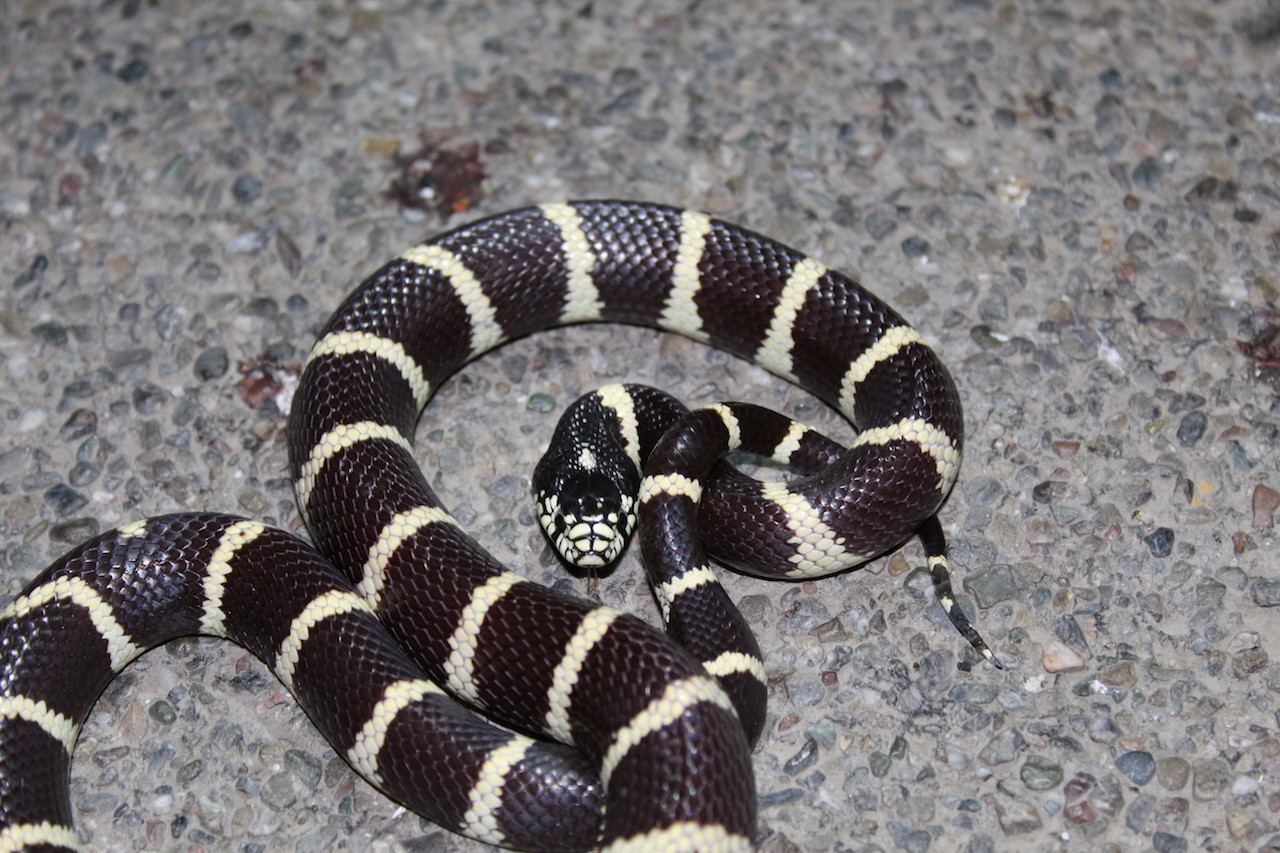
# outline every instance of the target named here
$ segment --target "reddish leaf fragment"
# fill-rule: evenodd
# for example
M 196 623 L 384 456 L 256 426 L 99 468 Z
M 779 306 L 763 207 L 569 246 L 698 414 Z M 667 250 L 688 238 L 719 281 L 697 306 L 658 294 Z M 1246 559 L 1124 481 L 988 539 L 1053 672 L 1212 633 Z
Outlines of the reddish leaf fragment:
M 486 175 L 479 157 L 479 145 L 472 141 L 457 151 L 439 148 L 439 141 L 424 134 L 422 138 L 423 147 L 417 153 L 394 157 L 401 172 L 389 188 L 388 195 L 402 207 L 421 210 L 434 209 L 444 218 L 470 209 L 480 196 L 480 185 Z

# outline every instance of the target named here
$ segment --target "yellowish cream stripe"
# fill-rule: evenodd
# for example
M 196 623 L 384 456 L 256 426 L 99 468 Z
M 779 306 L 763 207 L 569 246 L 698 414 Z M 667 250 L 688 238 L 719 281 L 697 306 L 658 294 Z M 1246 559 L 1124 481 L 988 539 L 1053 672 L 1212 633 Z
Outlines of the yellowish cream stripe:
M 511 572 L 504 572 L 490 578 L 473 592 L 472 598 L 460 615 L 458 625 L 449 641 L 451 652 L 444 664 L 444 668 L 449 688 L 460 697 L 479 704 L 478 688 L 472 677 L 471 667 L 482 627 L 489 611 L 515 585 L 525 582 L 524 578 Z
M 303 465 L 296 484 L 297 502 L 306 515 L 310 495 L 314 488 L 316 479 L 326 463 L 340 452 L 364 441 L 379 439 L 390 440 L 412 454 L 412 445 L 396 428 L 373 421 L 364 421 L 359 423 L 338 425 L 325 434 L 312 449 L 308 460 Z
M 748 673 L 762 683 L 765 683 L 764 663 L 760 658 L 740 652 L 724 652 L 711 661 L 705 661 L 703 665 L 709 674 L 718 678 L 737 673 Z
M 29 847 L 38 845 L 61 846 L 78 850 L 79 836 L 73 828 L 54 824 L 46 821 L 38 824 L 18 824 L 9 826 L 0 831 L 0 853 L 16 853 Z
M 201 629 L 203 633 L 225 637 L 225 616 L 222 605 L 226 581 L 232 570 L 230 562 L 240 548 L 260 536 L 266 529 L 264 525 L 256 521 L 243 520 L 232 523 L 224 529 L 214 552 L 209 559 L 203 584 L 205 604 L 204 613 L 201 618 Z
M 737 450 L 742 444 L 740 422 L 729 406 L 719 403 L 705 407 L 717 414 L 721 419 L 729 435 L 727 450 L 732 451 Z
M 385 582 L 385 570 L 391 558 L 403 542 L 430 524 L 443 523 L 459 526 L 457 522 L 447 511 L 439 507 L 419 506 L 395 514 L 382 530 L 372 546 L 362 570 L 362 579 L 356 589 L 375 611 L 380 605 L 380 598 Z
M 601 853 L 750 853 L 755 849 L 750 839 L 745 836 L 732 833 L 720 825 L 683 821 L 626 838 L 617 840 L 603 849 Z
M 344 590 L 329 590 L 315 597 L 303 609 L 301 613 L 292 620 L 289 633 L 277 652 L 274 669 L 278 678 L 292 691 L 294 669 L 299 661 L 301 649 L 315 626 L 326 620 L 343 614 L 362 611 L 372 613 L 369 607 L 360 596 L 353 592 Z
M 908 418 L 890 426 L 865 430 L 858 434 L 850 446 L 881 445 L 900 440 L 913 442 L 919 445 L 923 451 L 934 458 L 939 478 L 938 487 L 939 492 L 946 492 L 954 482 L 958 474 L 961 454 L 951 437 L 938 427 L 920 418 Z
M 668 473 L 648 476 L 644 477 L 639 488 L 638 499 L 641 503 L 645 502 L 660 494 L 682 495 L 696 502 L 701 499 L 702 486 L 698 480 L 690 478 L 678 473 Z
M 785 514 L 786 525 L 793 535 L 788 541 L 797 551 L 789 559 L 797 567 L 786 572 L 786 576 L 794 578 L 820 576 L 852 567 L 866 561 L 867 557 L 850 553 L 843 546 L 845 539 L 824 522 L 816 510 L 803 495 L 790 491 L 787 483 L 774 481 L 761 484 L 760 492 L 762 497 L 780 507 Z
M 474 275 L 456 255 L 439 245 L 423 244 L 409 250 L 401 255 L 402 259 L 436 271 L 444 275 L 462 303 L 471 321 L 471 356 L 474 357 L 495 347 L 506 338 L 496 319 L 496 312 L 481 285 Z
M 703 330 L 695 299 L 701 285 L 699 265 L 705 251 L 706 239 L 712 228 L 711 219 L 704 214 L 685 210 L 681 215 L 680 241 L 672 274 L 672 285 L 659 320 L 660 327 L 670 331 L 677 332 L 698 341 L 706 341 L 709 337 Z
M 668 684 L 660 697 L 654 699 L 616 734 L 602 761 L 601 770 L 601 780 L 607 788 L 612 774 L 629 751 L 648 735 L 674 723 L 693 707 L 703 703 L 715 704 L 737 715 L 729 698 L 715 680 L 707 676 L 692 676 Z
M 78 727 L 73 720 L 49 708 L 43 700 L 33 700 L 25 696 L 0 697 L 0 719 L 20 719 L 37 725 L 51 737 L 63 744 L 66 753 L 70 755 L 74 747 L 78 732 Z
M 548 710 L 545 720 L 545 730 L 552 737 L 564 743 L 573 743 L 569 715 L 573 692 L 581 671 L 591 651 L 604 637 L 613 623 L 622 613 L 610 607 L 598 607 L 585 615 L 566 647 L 560 661 L 553 672 L 552 683 L 548 693 Z
M 638 431 L 638 422 L 633 399 L 621 383 L 599 387 L 596 392 L 604 406 L 614 410 L 621 426 L 624 449 L 638 472 L 642 469 Z
M 540 206 L 544 216 L 560 230 L 563 257 L 567 270 L 567 288 L 566 301 L 560 316 L 560 323 L 569 323 L 599 319 L 604 306 L 592 276 L 597 259 L 583 230 L 581 217 L 577 210 L 569 204 L 555 203 Z
M 126 540 L 136 538 L 145 534 L 148 524 L 147 520 L 144 519 L 131 522 L 122 526 L 117 529 L 117 536 L 122 540 Z
M 430 395 L 430 385 L 416 361 L 408 354 L 400 343 L 368 332 L 344 330 L 328 334 L 314 345 L 304 364 L 303 369 L 317 359 L 326 355 L 342 356 L 357 353 L 367 353 L 390 363 L 397 369 L 410 387 L 419 408 L 424 407 Z
M 875 365 L 893 356 L 910 344 L 922 342 L 922 338 L 914 328 L 905 325 L 892 327 L 886 330 L 875 343 L 855 359 L 846 372 L 841 384 L 840 408 L 847 418 L 853 419 L 853 415 L 858 385 L 864 381 Z
M 792 351 L 794 326 L 807 294 L 829 270 L 814 258 L 804 257 L 792 268 L 775 307 L 765 339 L 753 356 L 754 361 L 774 373 L 794 381 Z
M 797 452 L 800 446 L 800 441 L 809 430 L 808 426 L 793 420 L 787 434 L 774 449 L 771 457 L 774 461 L 785 464 L 790 462 L 792 455 Z
M 444 691 L 432 682 L 424 679 L 396 681 L 388 686 L 348 750 L 347 758 L 365 777 L 381 782 L 378 765 L 378 756 L 384 744 L 387 731 L 400 711 L 431 694 L 444 695 Z
M 502 808 L 505 781 L 511 770 L 522 761 L 534 743 L 531 739 L 514 734 L 508 743 L 491 751 L 478 772 L 475 783 L 468 794 L 469 806 L 462 819 L 468 835 L 480 841 L 494 845 L 503 845 L 506 837 L 499 827 L 497 815 Z
M 31 611 L 53 601 L 67 601 L 86 609 L 94 627 L 106 642 L 112 670 L 117 672 L 129 661 L 140 654 L 144 650 L 134 644 L 117 620 L 111 607 L 102 599 L 100 595 L 80 578 L 63 576 L 40 586 L 10 603 L 0 614 L 0 619 L 25 617 Z
M 671 604 L 674 599 L 683 592 L 709 584 L 717 582 L 717 578 L 713 570 L 708 566 L 704 565 L 688 570 L 675 579 L 661 583 L 654 587 L 654 592 L 660 606 L 664 624 L 669 621 Z

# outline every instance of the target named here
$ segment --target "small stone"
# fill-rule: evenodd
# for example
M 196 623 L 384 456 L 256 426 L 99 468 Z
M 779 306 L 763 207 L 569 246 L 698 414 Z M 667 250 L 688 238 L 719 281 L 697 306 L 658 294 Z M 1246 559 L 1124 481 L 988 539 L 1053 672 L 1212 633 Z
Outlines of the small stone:
M 191 761 L 179 768 L 176 774 L 176 778 L 178 782 L 183 783 L 190 782 L 199 776 L 205 768 L 205 763 L 199 759 Z
M 1266 822 L 1240 809 L 1228 809 L 1226 816 L 1226 823 L 1229 832 L 1234 839 L 1247 843 L 1253 842 L 1271 829 Z
M 1171 554 L 1175 537 L 1174 532 L 1171 528 L 1161 527 L 1142 538 L 1152 556 L 1159 558 L 1167 557 Z
M 35 326 L 31 328 L 32 335 L 39 341 L 58 347 L 65 346 L 68 342 L 68 334 L 66 328 L 61 324 L 55 321 L 49 321 Z
M 81 408 L 74 411 L 64 423 L 60 430 L 60 437 L 65 441 L 74 441 L 82 439 L 96 432 L 98 423 L 98 416 L 92 409 Z
M 1280 605 L 1280 579 L 1268 579 L 1258 578 L 1253 584 L 1250 590 L 1250 594 L 1254 603 L 1261 607 L 1272 607 Z
M 920 829 L 913 829 L 895 821 L 888 821 L 888 828 L 890 835 L 896 846 L 910 853 L 925 853 L 929 848 L 932 838 L 927 831 Z
M 1141 750 L 1125 752 L 1116 759 L 1116 767 L 1136 785 L 1145 785 L 1154 776 L 1156 769 L 1156 763 L 1151 753 Z
M 1149 188 L 1159 181 L 1163 175 L 1164 170 L 1162 165 L 1156 157 L 1146 157 L 1135 168 L 1132 174 L 1132 179 L 1135 185 L 1141 188 Z
M 1180 445 L 1184 447 L 1190 447 L 1195 445 L 1205 433 L 1207 426 L 1207 415 L 1199 410 L 1193 410 L 1184 415 L 1180 422 L 1176 432 L 1176 437 Z
M 871 773 L 878 778 L 882 778 L 886 776 L 890 768 L 891 762 L 890 758 L 884 753 L 879 751 L 873 751 L 869 756 L 868 760 Z
M 1005 801 L 1001 800 L 995 803 L 998 821 L 1005 835 L 1020 835 L 1039 831 L 1044 826 L 1035 808 L 1029 804 L 1018 800 Z
M 270 776 L 262 787 L 260 796 L 265 805 L 274 811 L 281 812 L 287 811 L 296 803 L 302 794 L 301 787 L 293 774 L 287 771 L 280 771 Z
M 1086 772 L 1080 771 L 1064 787 L 1064 799 L 1069 803 L 1082 797 L 1094 788 L 1097 783 L 1096 777 Z
M 978 607 L 985 610 L 1001 602 L 1015 599 L 1019 593 L 1015 572 L 1010 564 L 998 564 L 966 576 L 963 582 L 963 587 L 974 599 Z
M 285 767 L 294 773 L 303 784 L 313 791 L 317 788 L 323 773 L 323 766 L 320 761 L 308 753 L 297 749 L 289 749 L 284 753 Z
M 160 723 L 164 725 L 170 725 L 176 720 L 177 712 L 169 702 L 165 700 L 156 700 L 148 709 L 148 716 Z
M 1184 853 L 1188 848 L 1187 842 L 1184 838 L 1165 832 L 1155 832 L 1152 836 L 1152 845 L 1158 853 Z
M 1196 800 L 1203 802 L 1215 801 L 1229 787 L 1231 774 L 1230 767 L 1223 759 L 1198 759 L 1193 765 L 1193 795 Z
M 1084 669 L 1087 661 L 1081 654 L 1060 641 L 1054 640 L 1042 655 L 1042 665 L 1047 672 L 1070 672 Z
M 1087 800 L 1080 800 L 1067 806 L 1064 811 L 1064 817 L 1069 821 L 1076 823 L 1088 823 L 1093 821 L 1096 817 L 1094 809 L 1091 803 Z
M 1280 493 L 1264 484 L 1258 484 L 1254 490 L 1252 498 L 1252 525 L 1256 528 L 1271 528 L 1274 523 L 1274 511 L 1280 504 Z
M 136 58 L 129 61 L 117 71 L 117 76 L 123 83 L 133 83 L 143 78 L 147 73 L 149 69 L 149 64 L 144 60 L 140 58 Z
M 806 770 L 814 764 L 818 758 L 819 751 L 817 742 L 812 738 L 807 738 L 801 748 L 783 765 L 783 772 L 793 776 Z
M 203 381 L 209 381 L 220 377 L 226 373 L 229 365 L 228 353 L 225 347 L 217 346 L 205 350 L 196 359 L 193 365 L 193 370 L 197 378 Z
M 170 399 L 170 393 L 148 381 L 143 381 L 136 386 L 132 394 L 132 402 L 135 409 L 139 414 L 148 415 L 158 413 Z
M 45 503 L 59 516 L 66 516 L 84 507 L 88 502 L 88 497 L 64 484 L 59 483 L 46 490 L 43 496 Z
M 1137 682 L 1137 673 L 1132 661 L 1123 661 L 1105 670 L 1098 677 L 1099 682 L 1108 687 L 1127 689 L 1134 687 Z
M 876 240 L 880 240 L 896 229 L 897 224 L 893 219 L 882 212 L 876 211 L 868 216 L 865 221 L 865 227 L 869 235 Z
M 901 248 L 904 255 L 909 258 L 917 258 L 927 256 L 931 248 L 929 242 L 917 236 L 914 235 L 903 240 L 901 244 Z
M 92 517 L 82 517 L 52 525 L 49 529 L 49 537 L 51 541 L 68 546 L 79 544 L 99 534 L 99 523 L 97 519 Z
M 999 688 L 995 685 L 966 682 L 951 687 L 948 697 L 949 701 L 971 704 L 986 704 L 995 700 L 999 694 Z
M 1232 671 L 1238 678 L 1245 678 L 1264 669 L 1269 662 L 1269 657 L 1266 651 L 1259 647 L 1241 650 L 1232 656 Z
M 1013 761 L 1021 751 L 1027 748 L 1028 744 L 1016 728 L 1008 728 L 995 735 L 983 748 L 979 754 L 979 759 L 989 766 L 995 766 Z
M 232 195 L 241 203 L 247 203 L 256 199 L 261 195 L 262 183 L 258 178 L 252 175 L 240 175 L 232 184 Z
M 1063 766 L 1044 757 L 1036 755 L 1030 755 L 1024 763 L 1020 771 L 1020 778 L 1029 790 L 1038 791 L 1050 790 L 1062 783 L 1064 776 Z

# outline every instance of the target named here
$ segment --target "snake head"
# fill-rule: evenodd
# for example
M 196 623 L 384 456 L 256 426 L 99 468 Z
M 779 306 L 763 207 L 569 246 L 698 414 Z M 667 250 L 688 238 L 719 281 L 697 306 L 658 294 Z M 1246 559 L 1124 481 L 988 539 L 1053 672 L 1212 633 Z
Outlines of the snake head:
M 535 490 L 539 521 L 548 539 L 562 558 L 570 564 L 586 569 L 596 569 L 609 565 L 617 559 L 635 527 L 635 498 L 623 493 L 611 479 L 599 470 L 559 470 L 546 487 L 539 487 L 535 476 Z

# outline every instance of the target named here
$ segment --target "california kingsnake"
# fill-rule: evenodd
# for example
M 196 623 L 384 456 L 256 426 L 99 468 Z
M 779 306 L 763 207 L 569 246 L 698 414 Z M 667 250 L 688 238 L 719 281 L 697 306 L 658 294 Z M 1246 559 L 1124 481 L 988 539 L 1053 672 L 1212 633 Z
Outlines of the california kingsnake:
M 689 447 L 678 438 L 645 477 L 640 503 L 737 523 L 708 526 L 706 543 L 718 560 L 759 573 L 774 565 L 786 577 L 811 577 L 851 568 L 921 532 L 945 607 L 966 626 L 949 596 L 940 526 L 934 516 L 958 474 L 962 429 L 959 399 L 946 369 L 900 317 L 850 279 L 791 249 L 703 215 L 666 207 L 609 201 L 549 205 L 509 212 L 459 228 L 403 254 L 366 279 L 334 314 L 304 366 L 289 425 L 290 466 L 302 512 L 314 542 L 351 580 L 290 535 L 226 515 L 168 516 L 128 525 L 83 545 L 51 566 L 0 614 L 0 850 L 69 848 L 76 843 L 66 778 L 75 735 L 102 687 L 134 655 L 169 638 L 197 632 L 229 636 L 263 659 L 291 689 L 328 739 L 375 786 L 446 827 L 495 844 L 533 850 L 749 851 L 755 830 L 755 802 L 747 741 L 733 704 L 697 659 L 634 617 L 554 592 L 510 574 L 465 533 L 441 506 L 415 463 L 408 439 L 428 398 L 456 368 L 504 341 L 557 325 L 594 320 L 636 323 L 673 331 L 753 360 L 840 408 L 860 431 L 849 450 L 819 474 L 785 485 L 756 485 L 733 475 L 680 474 L 670 467 Z M 684 555 L 684 573 L 658 594 L 664 608 L 689 605 L 698 619 L 707 571 L 698 556 Z M 545 732 L 577 749 L 535 741 L 475 721 L 444 696 L 444 691 L 518 731 Z M 732 409 L 703 415 L 720 444 L 755 430 Z M 759 663 L 740 651 L 710 668 L 754 677 Z M 655 539 L 677 539 L 682 520 Z

